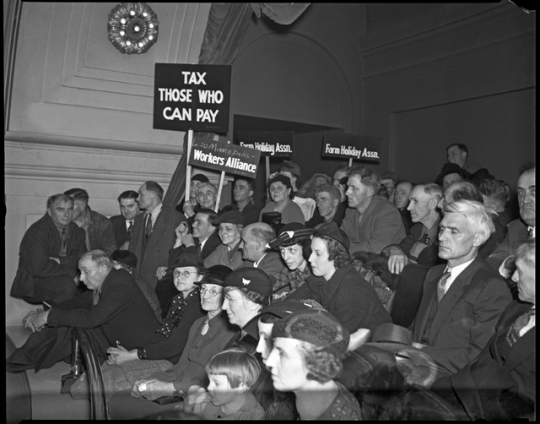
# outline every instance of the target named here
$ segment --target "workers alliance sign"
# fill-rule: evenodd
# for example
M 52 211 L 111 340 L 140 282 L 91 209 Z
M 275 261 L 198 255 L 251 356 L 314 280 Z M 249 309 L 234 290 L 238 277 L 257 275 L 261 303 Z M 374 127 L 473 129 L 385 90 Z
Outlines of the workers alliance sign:
M 180 131 L 190 130 L 224 133 L 228 131 L 230 103 L 231 65 L 200 65 L 155 63 L 154 109 L 154 115 L 153 128 Z

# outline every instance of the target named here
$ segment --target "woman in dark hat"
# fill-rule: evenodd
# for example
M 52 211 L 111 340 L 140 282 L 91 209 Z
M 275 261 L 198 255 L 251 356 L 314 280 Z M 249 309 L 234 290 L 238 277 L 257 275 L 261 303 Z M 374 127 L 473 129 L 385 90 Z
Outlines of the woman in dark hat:
M 304 215 L 300 207 L 291 200 L 291 193 L 292 189 L 290 180 L 286 175 L 277 174 L 269 179 L 268 184 L 271 199 L 261 211 L 261 214 L 259 220 L 262 221 L 262 215 L 267 212 L 281 212 L 281 224 L 287 224 L 293 222 L 305 223 Z
M 266 361 L 266 367 L 270 370 L 275 389 L 284 392 L 294 392 L 296 399 L 296 408 L 301 420 L 358 420 L 362 418 L 358 402 L 352 394 L 336 380 L 343 366 L 342 359 L 346 353 L 349 341 L 349 333 L 331 313 L 319 310 L 307 310 L 294 313 L 288 317 L 275 323 L 272 330 L 273 347 Z
M 315 300 L 336 317 L 347 330 L 352 333 L 364 328 L 367 336 L 369 329 L 372 333 L 380 324 L 392 322 L 390 316 L 382 304 L 375 290 L 352 266 L 352 259 L 348 254 L 349 240 L 346 234 L 338 228 L 334 221 L 321 226 L 313 236 L 311 247 L 312 252 L 309 259 L 314 277 L 308 277 L 305 284 L 300 287 L 287 298 L 308 299 Z
M 161 342 L 141 347 L 129 351 L 118 344 L 116 348 L 111 348 L 107 350 L 109 357 L 108 361 L 102 365 L 102 373 L 107 397 L 111 396 L 116 391 L 132 387 L 134 381 L 141 375 L 146 376 L 150 373 L 159 370 L 164 370 L 178 362 L 186 344 L 190 329 L 195 321 L 206 314 L 201 305 L 199 289 L 196 283 L 202 280 L 205 271 L 203 262 L 199 255 L 192 253 L 186 253 L 179 256 L 177 260 L 170 268 L 174 268 L 174 284 L 180 293 L 174 297 L 169 312 L 157 332 L 164 336 Z M 87 396 L 87 384 L 77 381 L 72 387 L 71 393 L 73 398 L 79 398 Z
M 231 269 L 222 265 L 215 265 L 208 269 L 201 280 L 195 284 L 200 286 L 202 308 L 206 311 L 207 315 L 196 320 L 190 330 L 186 347 L 178 363 L 164 370 L 137 376 L 137 381 L 133 381 L 129 388 L 113 395 L 109 403 L 109 413 L 113 419 L 138 419 L 154 413 L 160 413 L 174 408 L 174 404 L 166 405 L 160 405 L 151 401 L 163 396 L 186 396 L 191 385 L 207 386 L 205 366 L 209 359 L 215 354 L 222 351 L 226 345 L 239 330 L 230 324 L 226 312 L 222 310 L 223 296 L 223 286 L 225 277 L 230 274 Z
M 305 282 L 307 278 L 313 275 L 311 268 L 307 260 L 311 253 L 310 247 L 311 243 L 311 237 L 315 231 L 299 223 L 293 222 L 282 227 L 281 231 L 278 237 L 269 243 L 270 248 L 279 250 L 286 267 L 275 276 L 276 281 L 273 287 L 273 300 L 283 298 L 293 292 Z

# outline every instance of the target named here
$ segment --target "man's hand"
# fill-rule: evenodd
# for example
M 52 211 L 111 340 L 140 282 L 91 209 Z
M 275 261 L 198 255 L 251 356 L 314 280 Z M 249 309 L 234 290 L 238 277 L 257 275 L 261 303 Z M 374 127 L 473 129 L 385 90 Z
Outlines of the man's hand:
M 49 257 L 50 260 L 54 260 L 55 261 L 59 264 L 60 264 L 60 262 L 59 258 L 55 257 Z
M 512 274 L 514 273 L 516 268 L 514 256 L 508 256 L 503 262 L 499 268 L 499 273 L 503 278 L 507 279 L 511 278 Z
M 183 209 L 184 213 L 188 218 L 194 215 L 195 215 L 194 209 L 192 204 L 188 201 L 186 202 L 184 202 Z
M 194 246 L 195 244 L 192 234 L 186 234 L 183 238 L 182 240 L 182 244 L 186 247 Z
M 170 382 L 165 382 L 154 379 L 149 379 L 147 380 L 143 380 L 138 386 L 138 391 L 141 396 L 148 400 L 152 401 L 160 397 L 167 396 L 173 396 L 175 392 L 174 384 Z
M 25 328 L 31 328 L 32 332 L 39 331 L 47 324 L 47 318 L 50 310 L 45 311 L 41 310 L 37 310 L 34 314 L 28 314 L 23 321 Z
M 412 346 L 418 349 L 421 349 L 427 346 L 427 345 L 421 343 L 413 342 L 412 341 Z
M 166 274 L 167 268 L 168 267 L 158 267 L 157 269 L 156 276 L 158 279 L 158 280 L 162 279 L 165 274 Z
M 347 351 L 353 351 L 357 349 L 365 343 L 368 342 L 372 332 L 368 329 L 361 328 L 356 331 L 350 335 L 350 339 Z
M 175 229 L 175 233 L 176 237 L 175 242 L 173 248 L 176 248 L 182 246 L 183 242 L 183 238 L 188 234 L 188 227 L 186 222 L 181 222 Z
M 398 274 L 402 272 L 404 267 L 409 263 L 408 257 L 402 252 L 393 250 L 390 255 L 388 262 L 388 267 L 391 273 Z

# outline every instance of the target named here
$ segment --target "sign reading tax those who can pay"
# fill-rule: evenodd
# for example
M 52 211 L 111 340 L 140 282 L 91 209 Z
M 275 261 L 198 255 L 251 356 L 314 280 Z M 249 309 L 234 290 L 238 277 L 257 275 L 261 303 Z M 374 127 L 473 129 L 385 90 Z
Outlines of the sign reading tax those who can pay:
M 239 146 L 247 147 L 261 151 L 261 156 L 288 157 L 293 154 L 294 132 L 292 131 L 238 131 Z
M 330 133 L 326 132 L 324 137 L 322 155 L 328 157 L 336 157 L 361 160 L 366 161 L 380 161 L 381 143 L 382 139 L 378 138 L 359 135 L 355 135 L 342 133 Z
M 154 109 L 153 129 L 161 129 L 183 131 L 191 129 L 195 131 L 228 132 L 230 103 L 231 65 L 200 65 L 155 63 Z
M 261 152 L 257 150 L 198 137 L 193 137 L 193 141 L 191 153 L 189 160 L 189 165 L 221 171 L 251 178 L 255 178 L 259 162 Z

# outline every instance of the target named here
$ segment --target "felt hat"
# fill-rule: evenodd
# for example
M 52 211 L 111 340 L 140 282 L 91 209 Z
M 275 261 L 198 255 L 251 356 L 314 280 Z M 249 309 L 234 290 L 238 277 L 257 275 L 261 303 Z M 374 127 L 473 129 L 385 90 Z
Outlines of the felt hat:
M 287 160 L 284 160 L 281 166 L 280 171 L 284 170 L 285 171 L 292 172 L 290 173 L 298 177 L 301 177 L 301 171 L 299 165 Z
M 392 323 L 384 323 L 377 327 L 374 332 L 370 343 L 375 344 L 380 348 L 396 352 L 403 349 L 403 348 L 412 347 L 412 332 L 406 328 Z
M 470 175 L 470 181 L 474 183 L 475 185 L 480 186 L 481 183 L 485 180 L 490 179 L 494 180 L 495 178 L 494 176 L 490 174 L 488 170 L 485 168 L 481 168 L 476 171 Z
M 286 299 L 282 301 L 276 301 L 269 305 L 264 307 L 259 315 L 259 317 L 265 314 L 271 314 L 283 319 L 294 313 L 300 312 L 308 310 L 325 310 L 319 303 L 310 299 Z
M 442 169 L 440 174 L 436 177 L 435 183 L 441 186 L 443 185 L 443 178 L 447 175 L 451 174 L 456 173 L 468 181 L 470 177 L 470 173 L 458 165 L 454 163 L 445 163 Z
M 314 234 L 315 230 L 311 228 L 306 228 L 305 225 L 301 224 L 297 222 L 293 222 L 283 226 L 278 237 L 268 243 L 268 246 L 273 249 L 279 248 L 282 244 L 291 242 L 294 243 L 300 239 L 306 237 L 310 237 Z
M 386 171 L 380 174 L 380 180 L 387 179 L 391 179 L 395 182 L 397 182 L 399 180 L 398 175 L 397 173 L 390 171 Z
M 290 314 L 289 316 L 275 323 L 272 332 L 272 337 L 278 337 L 289 338 L 308 342 L 314 345 L 321 351 L 325 351 L 333 354 L 338 357 L 343 357 L 347 350 L 350 338 L 350 334 L 333 315 L 326 311 L 309 309 Z
M 191 267 L 204 268 L 204 263 L 202 258 L 198 255 L 194 253 L 183 253 L 176 258 L 175 262 L 167 268 L 170 269 L 186 267 Z
M 191 177 L 191 181 L 208 182 L 209 182 L 209 179 L 203 174 L 196 174 Z
M 290 178 L 282 174 L 278 174 L 274 176 L 268 181 L 268 187 L 272 186 L 270 185 L 276 182 L 280 182 L 284 184 L 287 188 L 292 188 L 291 182 Z
M 310 179 L 310 182 L 314 183 L 315 182 L 317 178 L 324 178 L 328 184 L 330 184 L 332 183 L 331 178 L 327 175 L 323 173 L 314 173 Z
M 249 268 L 239 268 L 228 274 L 224 281 L 224 287 L 233 287 L 244 288 L 248 290 L 259 294 L 265 297 L 270 297 L 272 293 L 273 283 L 271 279 L 263 270 L 256 268 Z
M 244 225 L 244 218 L 242 214 L 239 210 L 231 210 L 222 213 L 214 220 L 213 225 L 216 226 L 222 223 L 229 223 L 237 225 Z
M 232 271 L 232 269 L 224 265 L 218 265 L 220 264 L 209 267 L 205 272 L 203 277 L 201 281 L 194 282 L 195 285 L 207 284 L 211 284 L 223 286 L 224 284 L 224 280 Z
M 135 268 L 137 267 L 137 259 L 136 255 L 132 252 L 128 250 L 116 250 L 112 252 L 111 256 L 111 260 L 117 262 L 121 263 L 130 267 Z
M 320 226 L 313 236 L 314 237 L 325 236 L 334 239 L 345 247 L 348 252 L 350 246 L 350 242 L 348 237 L 344 231 L 338 228 L 337 224 L 333 220 Z

